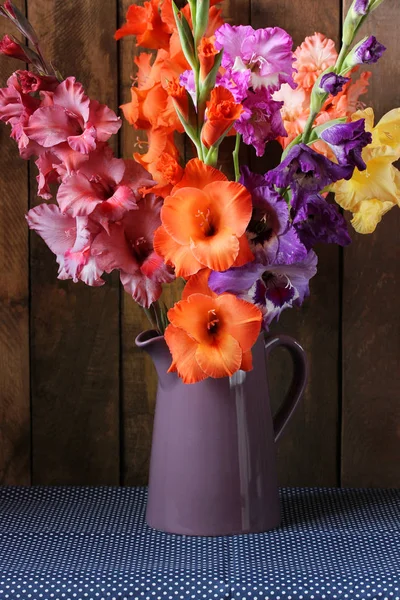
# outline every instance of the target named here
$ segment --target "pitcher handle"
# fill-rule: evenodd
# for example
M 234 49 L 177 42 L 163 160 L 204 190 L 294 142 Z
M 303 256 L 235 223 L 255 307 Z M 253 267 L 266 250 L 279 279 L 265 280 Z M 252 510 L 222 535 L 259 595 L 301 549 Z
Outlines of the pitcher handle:
M 294 366 L 294 371 L 292 381 L 288 392 L 281 406 L 273 419 L 273 423 L 276 442 L 279 438 L 294 412 L 302 396 L 307 380 L 307 376 L 308 372 L 306 354 L 301 345 L 294 339 L 286 335 L 277 335 L 266 340 L 264 344 L 267 358 L 272 350 L 279 346 L 287 348 L 292 358 Z

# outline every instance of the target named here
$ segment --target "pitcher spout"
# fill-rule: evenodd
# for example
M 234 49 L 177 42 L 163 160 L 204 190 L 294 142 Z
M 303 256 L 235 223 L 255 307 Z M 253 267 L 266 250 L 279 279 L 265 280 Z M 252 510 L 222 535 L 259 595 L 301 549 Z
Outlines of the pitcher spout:
M 146 351 L 151 357 L 157 372 L 160 385 L 165 386 L 172 383 L 176 378 L 176 374 L 167 372 L 172 362 L 172 358 L 169 349 L 163 336 L 156 330 L 148 330 L 139 334 L 136 338 L 135 342 L 137 347 Z

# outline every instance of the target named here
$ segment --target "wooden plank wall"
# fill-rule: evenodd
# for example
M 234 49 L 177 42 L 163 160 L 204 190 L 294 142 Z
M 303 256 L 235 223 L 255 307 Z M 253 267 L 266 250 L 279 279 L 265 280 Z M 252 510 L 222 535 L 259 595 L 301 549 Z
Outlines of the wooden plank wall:
M 5 126 L 0 129 L 0 484 L 146 484 L 156 385 L 156 375 L 149 359 L 135 348 L 134 337 L 146 325 L 141 312 L 120 288 L 116 277 L 111 277 L 105 287 L 93 289 L 56 279 L 56 265 L 50 252 L 36 235 L 28 235 L 23 213 L 38 202 L 35 193 L 35 167 L 21 161 Z M 278 447 L 280 482 L 284 485 L 400 486 L 400 443 L 399 312 L 397 308 L 400 280 L 398 251 L 400 211 L 393 209 L 372 237 L 356 237 L 349 248 L 324 247 L 319 250 L 319 273 L 312 283 L 312 295 L 300 311 L 287 311 L 274 329 L 294 335 L 306 348 L 310 361 L 310 378 L 305 398 Z M 25 10 L 40 34 L 46 52 L 64 75 L 76 75 L 92 96 L 114 108 L 128 100 L 134 48 L 131 39 L 115 44 L 112 33 L 123 19 L 130 0 L 27 0 L 17 5 Z M 340 36 L 342 14 L 348 0 L 226 0 L 224 14 L 231 23 L 250 23 L 255 27 L 281 25 L 292 34 L 296 45 L 318 29 L 336 41 Z M 385 0 L 368 26 L 389 49 L 375 69 L 367 102 L 375 107 L 377 116 L 400 104 L 398 55 L 400 16 L 399 0 Z M 291 367 L 284 352 L 277 351 L 270 368 L 272 394 L 275 407 L 284 393 Z M 115 146 L 123 156 L 131 155 L 140 136 L 125 124 Z M 0 56 L 0 86 L 17 65 Z M 265 169 L 265 163 L 249 158 L 254 169 Z M 178 297 L 179 289 L 169 291 L 169 302 Z M 6 22 L 0 19 L 0 34 L 4 34 Z

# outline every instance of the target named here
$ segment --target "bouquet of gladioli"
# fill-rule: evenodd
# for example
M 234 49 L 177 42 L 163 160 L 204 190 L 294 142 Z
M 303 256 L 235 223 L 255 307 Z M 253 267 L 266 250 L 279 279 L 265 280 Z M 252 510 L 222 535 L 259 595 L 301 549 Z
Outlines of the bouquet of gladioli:
M 309 281 L 317 271 L 316 243 L 349 244 L 348 225 L 338 206 L 353 213 L 352 225 L 359 233 L 371 233 L 386 212 L 400 202 L 400 176 L 393 164 L 400 156 L 400 109 L 393 109 L 375 126 L 373 109 L 362 107 L 357 98 L 366 91 L 370 72 L 358 73 L 360 65 L 375 63 L 386 49 L 371 35 L 354 45 L 355 36 L 369 15 L 384 0 L 354 0 L 345 19 L 341 51 L 337 53 L 333 41 L 318 33 L 306 39 L 293 53 L 291 36 L 279 27 L 261 29 L 224 23 L 216 0 L 192 0 L 180 11 L 171 0 L 151 0 L 129 7 L 126 23 L 116 33 L 116 39 L 133 34 L 144 51 L 135 58 L 136 69 L 130 102 L 121 107 L 128 123 L 147 134 L 146 152 L 127 160 L 115 157 L 107 140 L 120 129 L 120 119 L 106 106 L 86 96 L 82 85 L 72 77 L 64 78 L 43 55 L 37 35 L 25 17 L 7 0 L 0 9 L 29 42 L 29 47 L 6 35 L 0 43 L 0 52 L 28 63 L 32 69 L 15 71 L 0 92 L 0 119 L 9 124 L 22 158 L 36 157 L 38 193 L 46 202 L 28 211 L 28 226 L 37 232 L 56 256 L 60 277 L 94 286 L 104 285 L 103 274 L 118 269 L 123 288 L 144 308 L 154 328 L 164 335 L 172 356 L 171 368 L 188 384 L 210 377 L 231 376 L 235 371 L 252 369 L 251 349 L 258 336 L 286 308 L 300 306 L 309 292 Z M 283 148 L 280 164 L 265 174 L 256 174 L 238 163 L 241 142 L 253 147 L 260 157 L 271 140 L 278 140 Z M 217 158 L 226 137 L 235 136 L 233 159 L 234 181 L 220 170 Z M 162 285 L 184 278 L 183 298 L 168 310 L 160 300 Z M 184 165 L 177 148 L 177 134 L 186 134 L 196 155 Z

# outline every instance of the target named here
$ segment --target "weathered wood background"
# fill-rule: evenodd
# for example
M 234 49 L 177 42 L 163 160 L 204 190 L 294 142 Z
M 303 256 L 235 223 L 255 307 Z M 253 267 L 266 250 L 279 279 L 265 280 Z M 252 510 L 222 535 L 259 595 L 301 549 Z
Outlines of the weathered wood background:
M 134 338 L 146 323 L 131 299 L 121 291 L 116 276 L 105 287 L 94 289 L 57 280 L 54 257 L 36 234 L 29 235 L 23 214 L 36 203 L 34 165 L 21 161 L 5 126 L 0 129 L 0 484 L 144 484 L 147 478 L 156 382 L 151 362 L 134 347 Z M 312 282 L 312 295 L 300 311 L 288 311 L 274 329 L 292 334 L 306 347 L 310 360 L 310 378 L 305 398 L 278 447 L 280 482 L 285 485 L 400 486 L 399 255 L 400 210 L 393 209 L 372 237 L 354 236 L 354 243 L 343 251 L 332 246 L 319 249 L 319 272 Z M 116 45 L 112 34 L 122 21 L 130 0 L 15 0 L 27 14 L 40 34 L 46 53 L 65 76 L 76 75 L 92 96 L 114 108 L 128 99 L 134 47 L 130 39 Z M 338 41 L 343 12 L 351 0 L 228 0 L 224 12 L 231 23 L 251 24 L 256 27 L 279 25 L 290 31 L 296 44 L 317 30 Z M 367 102 L 375 107 L 378 116 L 400 104 L 400 36 L 400 1 L 386 0 L 371 18 L 367 29 L 389 48 L 374 71 Z M 276 404 L 283 395 L 291 368 L 286 356 L 278 351 L 271 365 L 271 384 Z M 125 124 L 118 141 L 121 155 L 130 156 L 138 136 Z M 4 83 L 17 64 L 0 56 L 0 85 Z M 2 18 L 0 32 L 4 34 L 6 23 Z

